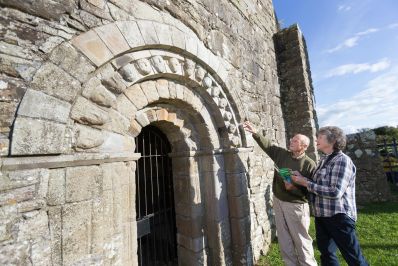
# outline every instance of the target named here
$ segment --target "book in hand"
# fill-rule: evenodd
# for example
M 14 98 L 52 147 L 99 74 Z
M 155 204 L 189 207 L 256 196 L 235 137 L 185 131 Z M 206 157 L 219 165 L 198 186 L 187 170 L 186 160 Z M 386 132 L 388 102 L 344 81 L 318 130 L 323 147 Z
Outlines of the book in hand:
M 288 168 L 280 168 L 279 170 L 279 174 L 284 180 L 285 181 L 291 183 L 292 183 L 291 177 L 292 173 L 292 170 Z

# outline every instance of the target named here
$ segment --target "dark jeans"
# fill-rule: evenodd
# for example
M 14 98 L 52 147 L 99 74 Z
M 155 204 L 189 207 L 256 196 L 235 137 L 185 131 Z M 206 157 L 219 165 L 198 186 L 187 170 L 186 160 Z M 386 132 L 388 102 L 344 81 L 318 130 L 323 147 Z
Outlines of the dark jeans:
M 355 265 L 362 266 L 369 265 L 365 259 L 361 251 L 360 246 L 355 233 L 355 222 L 345 214 L 337 214 L 331 217 L 315 217 L 316 235 L 317 246 L 321 253 L 321 264 L 324 266 L 332 266 L 339 265 L 337 257 L 335 253 L 338 247 L 342 255 L 349 266 Z

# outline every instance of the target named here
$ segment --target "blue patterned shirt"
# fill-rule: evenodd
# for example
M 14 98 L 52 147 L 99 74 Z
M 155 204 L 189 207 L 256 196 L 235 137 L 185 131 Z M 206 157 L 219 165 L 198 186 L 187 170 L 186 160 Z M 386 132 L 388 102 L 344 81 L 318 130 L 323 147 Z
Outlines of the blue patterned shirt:
M 312 206 L 314 215 L 316 217 L 330 217 L 339 213 L 344 213 L 350 217 L 355 221 L 357 219 L 357 215 L 355 197 L 355 188 L 356 168 L 350 157 L 340 151 L 336 154 L 325 156 L 321 159 L 313 175 L 312 180 L 308 180 L 307 188 L 310 193 L 310 202 Z M 333 157 L 328 160 L 328 156 L 335 156 Z

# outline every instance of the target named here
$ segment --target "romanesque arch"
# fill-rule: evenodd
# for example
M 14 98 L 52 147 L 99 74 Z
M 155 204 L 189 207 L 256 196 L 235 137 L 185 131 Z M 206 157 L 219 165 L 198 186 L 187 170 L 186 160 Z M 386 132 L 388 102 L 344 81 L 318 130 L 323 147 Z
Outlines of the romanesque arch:
M 239 122 L 242 117 L 240 103 L 232 89 L 226 87 L 229 66 L 225 61 L 212 53 L 192 34 L 172 25 L 143 20 L 112 23 L 92 29 L 57 47 L 52 53 L 49 61 L 42 65 L 35 75 L 18 109 L 11 141 L 11 156 L 35 155 L 36 164 L 21 156 L 17 164 L 11 160 L 5 163 L 5 169 L 30 169 L 39 166 L 50 169 L 62 169 L 66 190 L 64 200 L 52 202 L 53 206 L 61 206 L 61 210 L 55 214 L 63 216 L 61 235 L 65 246 L 58 249 L 66 263 L 86 262 L 100 260 L 116 264 L 121 262 L 136 263 L 134 255 L 135 223 L 132 219 L 134 212 L 134 182 L 132 178 L 139 154 L 134 154 L 134 137 L 138 135 L 143 127 L 151 124 L 158 127 L 166 134 L 173 146 L 172 155 L 176 183 L 175 194 L 178 198 L 177 216 L 179 259 L 182 264 L 207 264 L 218 265 L 231 264 L 233 260 L 250 264 L 250 228 L 247 195 L 242 194 L 242 180 L 246 165 L 240 160 L 245 139 L 239 130 Z M 79 188 L 71 183 L 79 180 L 79 176 L 86 176 Z M 76 214 L 84 220 L 76 225 L 73 219 Z M 130 206 L 130 211 L 123 213 L 122 208 Z M 94 225 L 87 233 L 87 223 Z M 111 228 L 104 228 L 106 223 L 113 224 Z M 72 62 L 78 67 L 67 68 Z M 110 222 L 107 215 L 111 215 L 114 219 Z M 90 209 L 90 216 L 83 210 Z M 89 242 L 90 249 L 83 248 Z M 126 180 L 120 176 L 130 176 Z

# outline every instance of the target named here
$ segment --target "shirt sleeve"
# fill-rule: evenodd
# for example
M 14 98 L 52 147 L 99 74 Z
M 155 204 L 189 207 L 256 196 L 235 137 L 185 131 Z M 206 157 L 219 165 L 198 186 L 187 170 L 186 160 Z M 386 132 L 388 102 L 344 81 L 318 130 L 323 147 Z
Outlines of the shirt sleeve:
M 307 187 L 308 191 L 323 197 L 328 198 L 334 199 L 341 198 L 350 183 L 352 179 L 355 174 L 355 167 L 346 157 L 342 156 L 343 157 L 338 158 L 332 167 L 332 170 L 328 174 L 331 181 L 327 184 L 318 184 L 309 180 Z
M 286 151 L 284 149 L 271 144 L 271 140 L 264 136 L 260 134 L 256 133 L 252 134 L 253 138 L 258 144 L 267 154 L 272 160 L 276 160 L 275 159 L 279 153 Z

